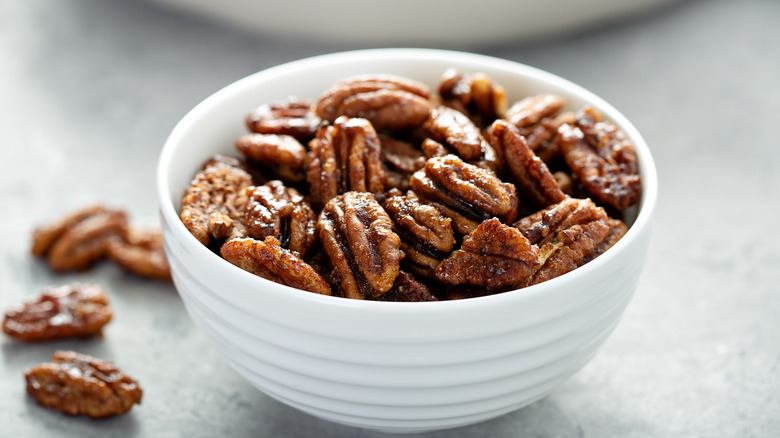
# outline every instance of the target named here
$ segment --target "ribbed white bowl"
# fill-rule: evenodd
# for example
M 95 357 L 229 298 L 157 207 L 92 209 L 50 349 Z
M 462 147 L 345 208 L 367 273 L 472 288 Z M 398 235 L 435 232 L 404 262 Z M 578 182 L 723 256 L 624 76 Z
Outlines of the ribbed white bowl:
M 508 61 L 466 53 L 417 49 L 380 49 L 321 56 L 274 67 L 231 84 L 199 104 L 175 127 L 161 154 L 158 171 L 158 191 L 165 242 L 175 284 L 193 320 L 231 367 L 268 395 L 308 413 L 340 423 L 395 432 L 409 432 L 447 428 L 478 422 L 515 410 L 543 397 L 585 365 L 613 330 L 637 285 L 649 244 L 650 222 L 657 194 L 656 172 L 648 147 L 634 127 L 612 106 L 575 84 L 536 69 Z M 178 210 L 185 188 L 202 162 L 214 153 L 234 154 L 233 141 L 244 132 L 243 118 L 251 108 L 292 95 L 315 98 L 335 81 L 360 73 L 394 73 L 436 85 L 445 68 L 486 73 L 507 88 L 510 102 L 531 94 L 551 91 L 565 96 L 573 109 L 589 102 L 628 133 L 638 151 L 645 192 L 635 220 L 625 237 L 598 259 L 566 275 L 532 287 L 498 295 L 451 302 L 415 303 L 368 302 L 323 296 L 285 287 L 242 271 L 205 248 L 190 235 L 178 218 Z

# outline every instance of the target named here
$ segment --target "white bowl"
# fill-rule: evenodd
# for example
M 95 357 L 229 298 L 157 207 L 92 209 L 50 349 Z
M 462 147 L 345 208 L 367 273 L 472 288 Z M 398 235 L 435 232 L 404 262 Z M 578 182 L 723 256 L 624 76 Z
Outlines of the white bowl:
M 413 432 L 454 427 L 482 421 L 521 408 L 546 395 L 580 369 L 593 355 L 613 330 L 637 286 L 650 240 L 650 221 L 657 195 L 656 171 L 648 146 L 630 122 L 611 105 L 579 86 L 548 73 L 510 61 L 466 53 L 418 49 L 378 49 L 319 56 L 271 68 L 227 86 L 199 104 L 178 123 L 163 148 L 158 166 L 158 192 L 165 242 L 175 284 L 193 320 L 233 369 L 269 396 L 308 413 L 343 424 L 395 432 Z M 616 245 L 590 263 L 560 277 L 518 291 L 458 301 L 411 303 L 361 301 L 315 294 L 283 286 L 242 271 L 201 245 L 184 227 L 177 214 L 184 190 L 203 161 L 214 153 L 234 154 L 233 141 L 245 132 L 244 117 L 251 108 L 292 95 L 315 98 L 333 82 L 361 73 L 390 73 L 414 78 L 435 86 L 445 68 L 486 73 L 506 88 L 510 102 L 532 94 L 550 91 L 567 97 L 571 109 L 590 103 L 625 131 L 637 148 L 644 190 L 638 213 L 628 232 Z

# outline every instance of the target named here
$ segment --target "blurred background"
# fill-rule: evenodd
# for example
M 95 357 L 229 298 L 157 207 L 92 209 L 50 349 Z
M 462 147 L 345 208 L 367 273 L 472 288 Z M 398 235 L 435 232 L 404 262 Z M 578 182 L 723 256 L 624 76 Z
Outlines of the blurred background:
M 157 157 L 171 129 L 195 104 L 227 84 L 262 69 L 309 56 L 359 48 L 400 46 L 448 48 L 491 55 L 538 67 L 578 83 L 612 103 L 634 123 L 652 148 L 659 171 L 660 189 L 653 244 L 641 284 L 622 321 L 599 355 L 569 382 L 535 405 L 486 423 L 422 436 L 449 437 L 647 437 L 652 436 L 767 437 L 780 435 L 780 239 L 778 235 L 780 152 L 775 126 L 780 120 L 780 2 L 769 0 L 530 1 L 440 2 L 278 2 L 158 0 L 106 2 L 95 0 L 33 0 L 21 2 L 0 1 L 0 227 L 7 236 L 0 246 L 0 309 L 37 293 L 45 286 L 76 281 L 98 281 L 109 291 L 117 314 L 103 338 L 23 345 L 3 336 L 0 343 L 0 436 L 144 436 L 375 437 L 383 434 L 331 424 L 286 407 L 249 387 L 220 361 L 190 323 L 173 286 L 135 278 L 104 264 L 87 273 L 56 275 L 28 254 L 32 228 L 96 201 L 126 209 L 136 221 L 156 225 L 155 173 Z M 125 415 L 105 421 L 71 418 L 39 407 L 24 394 L 23 369 L 48 359 L 54 349 L 73 349 L 114 361 L 146 389 L 143 404 Z

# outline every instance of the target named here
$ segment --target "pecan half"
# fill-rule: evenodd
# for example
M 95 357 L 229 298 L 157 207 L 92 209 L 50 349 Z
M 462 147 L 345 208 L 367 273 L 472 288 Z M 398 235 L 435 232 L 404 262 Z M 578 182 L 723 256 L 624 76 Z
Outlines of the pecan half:
M 107 254 L 108 258 L 126 270 L 133 273 L 144 277 L 166 281 L 171 281 L 170 267 L 164 249 L 163 235 L 160 227 L 148 228 L 133 226 L 127 226 L 120 236 L 116 236 L 107 242 Z
M 271 235 L 279 240 L 282 247 L 287 248 L 303 256 L 316 244 L 316 214 L 295 188 L 286 188 L 281 181 L 275 180 L 258 187 L 251 187 L 247 189 L 248 201 L 245 208 L 244 220 L 250 237 L 261 240 Z
M 504 116 L 505 120 L 518 128 L 525 128 L 540 122 L 543 118 L 553 116 L 559 112 L 563 107 L 565 103 L 563 97 L 553 94 L 541 94 L 527 97 L 513 104 L 506 112 Z
M 314 106 L 312 101 L 292 96 L 284 100 L 262 105 L 249 112 L 245 119 L 246 126 L 250 131 L 263 134 L 273 134 L 288 135 L 294 137 L 301 142 L 308 142 L 315 134 L 321 120 L 314 112 Z
M 418 102 L 411 105 L 412 109 L 424 105 L 420 101 L 428 101 L 430 94 L 430 89 L 425 84 L 408 78 L 385 74 L 371 74 L 356 76 L 337 82 L 322 94 L 316 104 L 316 112 L 319 117 L 332 122 L 338 117 L 345 114 L 345 108 L 363 100 L 374 102 L 367 107 L 375 106 L 375 110 L 382 108 L 381 102 L 387 102 L 388 96 L 395 96 L 388 99 L 405 99 L 397 96 L 405 96 L 409 102 Z M 369 93 L 368 98 L 364 99 L 364 93 Z M 389 93 L 375 93 L 379 91 L 385 91 Z M 405 108 L 404 104 L 398 108 Z
M 566 162 L 588 193 L 598 201 L 620 210 L 624 210 L 639 200 L 642 192 L 641 178 L 638 172 L 638 164 L 636 151 L 624 132 L 611 122 L 601 120 L 601 115 L 591 107 L 586 107 L 578 113 L 575 125 L 562 125 L 559 129 L 558 143 L 564 155 Z
M 407 302 L 416 302 L 439 301 L 425 285 L 415 279 L 413 275 L 403 271 L 400 271 L 391 290 L 381 295 L 378 300 L 381 301 Z
M 308 177 L 310 188 L 309 197 L 314 207 L 319 209 L 331 199 L 348 191 L 364 191 L 378 194 L 384 192 L 387 178 L 382 167 L 379 137 L 369 121 L 361 118 L 338 117 L 333 124 L 320 127 L 316 138 L 310 142 Z
M 186 192 L 182 202 L 180 217 L 183 223 L 193 236 L 204 245 L 208 245 L 214 240 L 229 238 L 245 237 L 247 232 L 242 219 L 244 207 L 246 202 L 245 189 L 252 185 L 252 178 L 249 173 L 242 169 L 220 160 L 210 160 L 196 175 Z
M 468 163 L 453 155 L 428 159 L 423 170 L 416 172 L 411 179 L 411 186 L 416 195 L 437 207 L 445 216 L 450 217 L 454 228 L 462 234 L 468 234 L 481 222 L 494 216 L 505 222 L 511 222 L 516 216 L 518 204 L 515 188 L 512 184 L 504 183 L 489 171 Z
M 465 74 L 453 68 L 444 71 L 438 90 L 444 104 L 467 115 L 479 126 L 487 126 L 496 119 L 503 116 L 507 109 L 506 91 L 502 86 L 492 81 L 492 79 L 483 73 Z
M 377 130 L 401 130 L 407 128 L 419 126 L 429 117 L 433 106 L 431 102 L 425 98 L 405 91 L 381 89 L 374 91 L 369 91 L 350 96 L 343 100 L 337 111 L 337 115 L 344 115 L 350 117 L 359 117 L 368 119 Z
M 346 298 L 375 299 L 391 289 L 399 272 L 400 262 L 404 255 L 400 248 L 400 238 L 392 229 L 393 225 L 391 219 L 370 193 L 348 192 L 329 201 L 319 216 L 317 227 L 320 239 L 334 269 L 334 274 L 340 285 L 340 291 Z
M 94 206 L 79 210 L 52 224 L 40 227 L 33 232 L 33 254 L 45 256 L 50 267 L 57 271 L 85 270 L 99 260 L 103 259 L 106 254 L 107 243 L 111 238 L 120 234 L 127 223 L 127 217 L 125 211 L 110 209 L 100 206 Z
M 51 362 L 40 364 L 31 368 L 24 373 L 27 385 L 27 392 L 42 406 L 55 409 L 69 415 L 86 415 L 93 418 L 102 418 L 124 413 L 130 410 L 134 404 L 141 402 L 143 391 L 137 381 L 125 374 L 112 363 L 89 356 L 69 351 L 57 351 L 52 355 Z
M 6 311 L 2 327 L 6 334 L 23 341 L 44 341 L 72 337 L 84 337 L 99 334 L 104 326 L 111 320 L 113 314 L 106 294 L 100 286 L 92 284 L 85 285 L 78 283 L 48 288 L 38 296 L 31 300 L 13 306 Z
M 307 152 L 304 146 L 292 136 L 286 135 L 251 133 L 242 136 L 235 143 L 236 148 L 252 163 L 260 166 L 288 181 L 295 182 L 303 180 L 305 176 L 305 170 L 307 162 Z
M 425 123 L 425 127 L 432 139 L 456 151 L 458 155 L 466 161 L 477 161 L 482 158 L 486 149 L 490 147 L 483 137 L 479 128 L 465 115 L 459 111 L 445 106 L 437 106 L 431 113 L 430 117 Z
M 540 268 L 525 284 L 536 284 L 561 275 L 589 262 L 613 245 L 626 233 L 627 227 L 621 221 L 609 218 L 603 208 L 599 207 L 588 199 L 567 198 L 563 201 L 517 221 L 514 225 L 530 242 L 539 247 Z
M 411 143 L 404 141 L 395 139 L 385 135 L 380 135 L 381 147 L 381 153 L 384 165 L 384 169 L 387 176 L 387 187 L 406 191 L 409 187 L 409 179 L 412 174 L 423 167 L 426 161 L 426 157 L 421 150 L 415 147 Z
M 525 138 L 521 135 L 517 128 L 504 120 L 496 120 L 491 126 L 486 137 L 496 150 L 502 150 L 501 154 L 504 158 L 506 166 L 514 178 L 515 185 L 518 190 L 518 195 L 529 201 L 536 207 L 544 207 L 562 201 L 565 197 L 553 175 L 543 161 L 537 157 L 527 145 Z
M 233 239 L 227 242 L 220 248 L 220 253 L 224 259 L 246 271 L 280 284 L 307 291 L 331 296 L 331 290 L 328 284 L 313 268 L 294 253 L 281 247 L 280 243 L 274 236 L 270 236 L 261 241 L 250 238 Z
M 401 248 L 406 255 L 403 261 L 404 265 L 411 265 L 410 270 L 426 277 L 432 277 L 434 269 L 454 249 L 455 241 L 450 218 L 444 216 L 433 206 L 422 203 L 412 191 L 403 196 L 400 192 L 387 198 L 383 203 L 384 208 L 394 223 L 393 229 L 401 239 Z
M 462 246 L 436 268 L 435 275 L 438 280 L 451 284 L 467 284 L 494 289 L 515 285 L 522 282 L 538 269 L 537 250 L 521 232 L 515 228 L 502 224 L 496 217 L 483 222 L 464 238 Z

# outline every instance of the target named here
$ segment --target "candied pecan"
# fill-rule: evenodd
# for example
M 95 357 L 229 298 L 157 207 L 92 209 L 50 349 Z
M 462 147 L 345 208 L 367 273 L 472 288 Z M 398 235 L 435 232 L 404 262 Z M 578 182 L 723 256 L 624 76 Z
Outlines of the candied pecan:
M 424 166 L 426 158 L 422 151 L 415 147 L 409 142 L 398 140 L 388 136 L 380 135 L 381 147 L 381 153 L 384 165 L 384 170 L 387 177 L 387 182 L 386 186 L 403 190 L 409 189 L 409 179 L 410 175 Z
M 69 415 L 86 415 L 92 418 L 102 418 L 124 413 L 130 410 L 134 404 L 141 402 L 143 391 L 137 381 L 125 374 L 112 363 L 89 356 L 70 351 L 57 351 L 52 355 L 51 362 L 37 365 L 24 372 L 27 385 L 27 392 L 42 406 L 55 409 Z
M 294 137 L 299 141 L 306 142 L 314 136 L 321 120 L 314 112 L 314 106 L 312 101 L 291 96 L 285 100 L 262 105 L 249 112 L 245 119 L 246 126 L 250 131 L 263 134 L 273 134 L 288 135 Z
M 147 228 L 135 226 L 127 226 L 120 236 L 115 236 L 107 242 L 107 254 L 108 258 L 126 270 L 141 276 L 166 281 L 171 281 L 170 267 L 165 252 L 162 231 L 158 228 Z
M 252 178 L 249 173 L 242 169 L 220 160 L 210 160 L 196 175 L 186 192 L 182 202 L 180 217 L 183 223 L 193 236 L 203 244 L 208 245 L 215 239 L 246 237 L 246 230 L 242 219 L 244 206 L 246 202 L 245 189 L 252 185 Z
M 492 172 L 465 162 L 453 155 L 442 156 L 429 159 L 423 169 L 415 173 L 411 179 L 411 186 L 416 195 L 437 207 L 444 215 L 450 217 L 456 230 L 462 234 L 468 234 L 481 222 L 496 215 L 502 222 L 511 222 L 517 213 L 518 203 L 514 185 L 502 182 Z
M 623 131 L 610 122 L 601 120 L 601 115 L 591 107 L 586 107 L 578 113 L 575 125 L 562 125 L 559 129 L 558 143 L 564 155 L 566 162 L 588 193 L 598 201 L 620 210 L 624 210 L 639 200 L 642 191 L 641 180 L 638 170 L 637 156 L 634 147 Z
M 540 269 L 525 283 L 529 285 L 539 283 L 566 273 L 588 262 L 608 249 L 624 235 L 627 228 L 621 221 L 609 218 L 603 208 L 597 206 L 589 199 L 568 198 L 563 201 L 519 220 L 514 225 L 530 242 L 539 247 Z
M 430 98 L 430 89 L 423 83 L 410 79 L 398 76 L 385 74 L 370 74 L 352 77 L 336 83 L 323 93 L 316 104 L 316 112 L 319 117 L 332 122 L 338 117 L 344 114 L 345 101 L 354 102 L 362 100 L 361 94 L 368 93 L 374 93 L 381 90 L 404 93 L 412 100 L 415 96 L 426 101 Z M 388 98 L 379 97 L 375 94 L 370 94 L 368 100 L 379 101 Z
M 486 126 L 496 119 L 503 116 L 507 109 L 506 91 L 502 86 L 494 82 L 484 73 L 465 74 L 452 68 L 445 71 L 440 82 L 438 90 L 444 104 L 469 116 L 477 125 Z
M 437 106 L 431 113 L 430 118 L 426 121 L 424 126 L 429 132 L 432 139 L 454 149 L 460 157 L 467 161 L 477 161 L 482 157 L 485 150 L 489 146 L 483 137 L 478 127 L 464 114 L 454 109 L 444 106 Z
M 538 266 L 537 249 L 518 229 L 502 224 L 496 217 L 483 222 L 464 238 L 462 246 L 436 268 L 435 275 L 438 280 L 451 284 L 467 284 L 494 289 L 519 284 L 535 272 Z
M 107 208 L 101 205 L 93 205 L 75 211 L 58 220 L 48 224 L 36 227 L 33 233 L 33 239 L 31 251 L 34 256 L 44 256 L 49 250 L 55 241 L 68 229 L 80 222 L 94 215 L 107 212 Z
M 391 289 L 399 272 L 400 261 L 405 255 L 400 249 L 400 237 L 392 231 L 393 225 L 391 219 L 371 194 L 350 191 L 330 200 L 320 214 L 317 225 L 320 240 L 333 266 L 335 275 L 340 285 L 340 291 L 346 298 L 375 299 Z
M 359 117 L 368 119 L 377 130 L 400 130 L 421 125 L 430 115 L 433 106 L 429 100 L 414 94 L 400 90 L 381 89 L 381 90 L 363 92 L 346 98 L 338 108 L 337 115 L 344 115 L 350 117 Z
M 401 248 L 406 255 L 403 261 L 404 264 L 411 264 L 413 272 L 432 278 L 433 271 L 443 259 L 447 257 L 454 247 L 455 241 L 450 218 L 444 216 L 433 206 L 422 203 L 412 191 L 404 195 L 399 193 L 387 197 L 382 205 L 394 223 L 393 229 L 401 239 Z
M 74 283 L 68 285 L 46 288 L 37 298 L 13 306 L 6 311 L 2 327 L 6 334 L 23 341 L 44 341 L 72 337 L 83 337 L 99 334 L 101 330 L 111 319 L 113 314 L 106 294 L 100 286 L 92 284 L 85 285 Z
M 279 240 L 282 247 L 288 248 L 302 256 L 308 252 L 316 242 L 316 215 L 309 205 L 296 189 L 285 187 L 281 181 L 275 180 L 269 182 L 262 186 L 247 188 L 248 201 L 245 208 L 245 222 L 250 237 L 261 240 L 271 235 Z
M 502 150 L 501 154 L 504 158 L 506 166 L 514 178 L 519 195 L 533 203 L 537 207 L 542 207 L 562 201 L 565 197 L 553 175 L 543 161 L 539 159 L 527 145 L 525 139 L 519 132 L 516 127 L 503 120 L 496 120 L 491 126 L 487 135 L 489 141 L 496 150 Z
M 381 295 L 378 300 L 383 301 L 406 302 L 416 302 L 439 301 L 425 285 L 415 279 L 413 275 L 403 271 L 400 271 L 391 290 Z
M 530 96 L 515 103 L 507 110 L 503 118 L 513 125 L 519 128 L 525 128 L 540 122 L 543 118 L 553 116 L 559 112 L 563 107 L 565 102 L 561 96 L 553 94 L 538 94 L 540 95 Z
M 101 207 L 90 207 L 72 214 L 53 225 L 43 227 L 43 231 L 34 232 L 34 242 L 35 251 L 42 251 L 50 267 L 57 271 L 84 270 L 105 257 L 107 248 L 107 242 L 113 237 L 119 235 L 127 223 L 127 217 L 124 211 L 109 209 Z M 47 246 L 41 242 L 48 242 Z
M 331 295 L 331 290 L 328 284 L 313 268 L 294 253 L 281 247 L 280 243 L 274 236 L 268 236 L 263 241 L 250 238 L 241 238 L 228 241 L 219 249 L 224 259 L 246 271 L 272 281 L 295 288 L 325 295 Z
M 236 141 L 235 146 L 251 163 L 259 165 L 276 173 L 279 177 L 292 182 L 304 180 L 307 157 L 307 152 L 304 146 L 292 136 L 286 135 L 251 133 L 242 136 Z
M 379 137 L 369 121 L 361 118 L 348 118 L 342 115 L 333 124 L 320 127 L 316 137 L 310 144 L 308 175 L 310 186 L 309 197 L 314 207 L 319 209 L 331 199 L 348 191 L 365 191 L 378 194 L 385 190 L 387 178 L 382 167 Z

